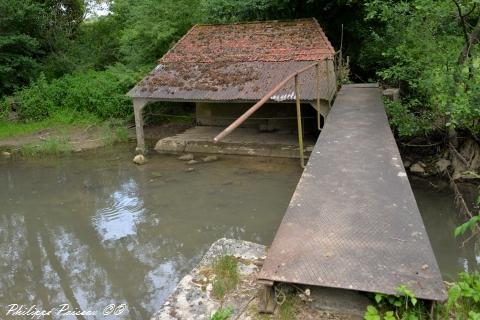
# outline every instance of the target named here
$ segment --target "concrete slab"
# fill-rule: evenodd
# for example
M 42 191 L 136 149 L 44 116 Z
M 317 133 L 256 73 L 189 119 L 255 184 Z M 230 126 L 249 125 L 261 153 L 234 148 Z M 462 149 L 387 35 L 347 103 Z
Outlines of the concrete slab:
M 314 287 L 311 289 L 312 307 L 316 309 L 334 312 L 340 311 L 355 316 L 362 320 L 368 305 L 372 304 L 369 298 L 363 293 L 355 291 L 340 289 L 320 287 Z
M 198 126 L 189 129 L 182 133 L 159 140 L 155 146 L 155 150 L 160 153 L 182 153 L 187 152 L 204 153 L 227 154 L 257 156 L 283 157 L 292 158 L 299 158 L 299 150 L 296 132 L 283 132 L 279 131 L 271 132 L 261 132 L 257 129 L 249 128 L 238 128 L 221 142 L 216 144 L 213 142 L 213 138 L 224 129 L 221 127 Z M 312 150 L 314 145 L 314 139 L 307 136 L 304 138 L 305 152 L 307 157 Z
M 266 251 L 265 246 L 246 241 L 222 238 L 216 241 L 210 248 L 204 256 L 198 266 L 182 279 L 175 290 L 159 310 L 152 318 L 152 320 L 209 319 L 214 312 L 222 307 L 234 306 L 234 312 L 233 319 L 238 318 L 246 309 L 255 295 L 256 290 L 255 277 L 259 267 L 254 263 L 258 260 L 264 258 Z M 239 272 L 242 278 L 240 285 L 240 293 L 226 299 L 226 301 L 219 301 L 212 297 L 211 292 L 211 285 L 202 271 L 211 267 L 214 260 L 219 256 L 225 256 L 228 255 L 239 258 Z
M 265 258 L 266 250 L 265 246 L 247 241 L 222 238 L 213 243 L 198 265 L 181 280 L 174 291 L 150 320 L 209 319 L 217 309 L 232 307 L 233 313 L 229 319 L 245 320 L 262 319 L 270 320 L 278 319 L 279 308 L 278 305 L 273 315 L 258 314 L 258 299 L 257 295 L 261 285 L 256 281 L 259 270 Z M 361 320 L 370 300 L 364 295 L 352 291 L 308 287 L 296 288 L 283 286 L 281 289 L 286 293 L 295 294 L 298 290 L 303 291 L 310 290 L 311 294 L 308 301 L 298 299 L 296 309 L 297 319 L 312 320 Z M 232 292 L 227 294 L 223 301 L 215 299 L 212 295 L 211 279 L 208 278 L 210 267 L 217 257 L 227 255 L 237 257 L 240 280 L 236 289 Z

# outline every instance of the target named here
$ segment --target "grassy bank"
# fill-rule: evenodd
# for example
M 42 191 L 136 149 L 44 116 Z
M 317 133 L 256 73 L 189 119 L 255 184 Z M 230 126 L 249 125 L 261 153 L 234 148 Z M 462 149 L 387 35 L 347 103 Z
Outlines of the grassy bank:
M 54 113 L 47 118 L 36 121 L 11 121 L 4 119 L 0 119 L 0 139 L 19 137 L 36 133 L 43 130 L 50 129 L 67 130 L 74 127 L 83 127 L 102 124 L 102 120 L 96 116 L 92 114 L 84 112 L 79 112 L 67 110 L 63 110 Z
M 85 114 L 81 115 L 73 113 L 68 113 L 64 112 L 43 120 L 31 122 L 14 122 L 4 120 L 0 121 L 0 148 L 19 155 L 27 157 L 32 157 L 49 154 L 54 154 L 56 155 L 111 145 L 117 142 L 123 142 L 128 140 L 128 131 L 125 121 L 113 119 L 102 121 L 93 115 Z

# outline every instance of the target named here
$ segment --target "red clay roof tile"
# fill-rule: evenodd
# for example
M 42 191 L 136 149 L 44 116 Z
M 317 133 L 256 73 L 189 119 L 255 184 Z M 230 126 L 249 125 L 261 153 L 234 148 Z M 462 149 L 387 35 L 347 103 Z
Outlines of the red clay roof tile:
M 159 63 L 178 62 L 206 63 L 217 62 L 253 62 L 258 61 L 269 62 L 292 61 L 314 61 L 333 56 L 334 50 L 317 21 L 312 18 L 289 21 L 277 21 L 255 22 L 221 25 L 196 25 L 168 52 L 160 59 Z

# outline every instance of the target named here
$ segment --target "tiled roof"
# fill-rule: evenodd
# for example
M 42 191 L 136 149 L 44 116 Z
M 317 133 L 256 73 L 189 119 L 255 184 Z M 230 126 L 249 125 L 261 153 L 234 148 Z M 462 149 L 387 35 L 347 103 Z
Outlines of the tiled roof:
M 159 65 L 127 94 L 132 97 L 174 101 L 255 101 L 261 98 L 287 76 L 310 63 L 335 56 L 333 48 L 315 19 L 300 19 L 302 20 L 256 22 L 225 25 L 196 25 L 168 52 L 159 61 Z M 333 71 L 333 65 L 330 60 L 328 71 L 326 68 L 327 64 L 322 64 L 321 97 L 328 100 L 335 91 L 335 75 Z M 316 96 L 314 88 L 314 70 L 300 76 L 303 90 L 302 98 L 311 99 Z M 291 98 L 292 84 L 288 84 L 279 94 L 284 94 Z
M 319 60 L 325 57 L 333 55 L 334 50 L 317 21 L 313 18 L 300 20 L 284 21 L 253 22 L 223 25 L 196 25 L 159 61 L 160 63 L 179 62 L 209 63 L 214 62 L 246 62 L 261 61 L 268 62 L 291 61 L 308 61 Z

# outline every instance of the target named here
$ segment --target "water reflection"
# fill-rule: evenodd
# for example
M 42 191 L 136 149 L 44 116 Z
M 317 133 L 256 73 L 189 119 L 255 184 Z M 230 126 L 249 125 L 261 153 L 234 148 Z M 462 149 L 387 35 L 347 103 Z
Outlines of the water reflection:
M 131 179 L 119 186 L 119 190 L 112 193 L 111 197 L 107 201 L 104 208 L 98 210 L 92 220 L 93 223 L 102 236 L 104 240 L 113 240 L 136 234 L 136 222 L 140 216 L 144 213 L 143 202 L 138 196 L 137 185 L 133 179 Z
M 34 305 L 47 310 L 67 302 L 72 308 L 101 312 L 108 305 L 126 303 L 130 312 L 124 319 L 147 319 L 161 304 L 184 274 L 189 271 L 213 241 L 224 236 L 269 244 L 285 211 L 301 172 L 296 160 L 223 157 L 222 161 L 197 165 L 195 171 L 187 172 L 185 163 L 168 156 L 153 156 L 147 166 L 137 167 L 130 163 L 132 146 L 110 150 L 104 150 L 58 159 L 0 161 L 0 304 L 2 308 L 12 303 Z M 413 181 L 415 195 L 428 231 L 438 262 L 446 280 L 451 280 L 458 271 L 478 269 L 480 244 L 471 242 L 464 247 L 453 238 L 453 229 L 461 222 L 449 192 L 436 192 L 427 183 Z M 77 316 L 69 318 L 85 319 L 89 317 Z
M 12 303 L 33 305 L 46 310 L 67 302 L 72 309 L 101 311 L 108 305 L 126 303 L 130 312 L 124 319 L 147 319 L 160 305 L 183 275 L 191 269 L 212 242 L 223 236 L 269 243 L 287 206 L 300 172 L 296 161 L 237 158 L 226 158 L 214 163 L 198 165 L 194 172 L 185 172 L 186 165 L 171 157 L 153 157 L 146 167 L 131 166 L 129 149 L 117 149 L 78 155 L 61 159 L 20 160 L 0 162 L 0 253 L 0 304 L 2 308 Z M 86 319 L 90 317 L 78 315 L 69 318 Z

